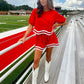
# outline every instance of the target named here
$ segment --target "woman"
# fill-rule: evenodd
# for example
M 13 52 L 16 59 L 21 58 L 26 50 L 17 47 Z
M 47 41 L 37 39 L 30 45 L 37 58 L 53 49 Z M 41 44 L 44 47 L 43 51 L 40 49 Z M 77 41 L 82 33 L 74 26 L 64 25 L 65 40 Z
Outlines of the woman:
M 29 19 L 29 25 L 25 34 L 24 37 L 19 40 L 19 41 L 23 41 L 23 43 L 25 42 L 27 35 L 31 32 L 32 28 L 33 28 L 33 32 L 36 34 L 35 41 L 35 51 L 34 60 L 34 64 L 32 68 L 32 84 L 37 84 L 37 80 L 39 68 L 39 64 L 40 58 L 42 54 L 43 49 L 46 47 L 46 54 L 45 67 L 45 71 L 44 78 L 45 82 L 48 82 L 49 78 L 49 70 L 51 62 L 51 55 L 53 47 L 59 46 L 58 45 L 58 40 L 54 31 L 53 32 L 53 27 L 57 26 L 61 26 L 66 24 L 66 19 L 55 10 L 54 11 L 53 2 L 52 0 L 38 0 L 37 5 L 39 6 L 36 8 L 34 8 Z M 34 26 L 34 29 L 33 27 Z

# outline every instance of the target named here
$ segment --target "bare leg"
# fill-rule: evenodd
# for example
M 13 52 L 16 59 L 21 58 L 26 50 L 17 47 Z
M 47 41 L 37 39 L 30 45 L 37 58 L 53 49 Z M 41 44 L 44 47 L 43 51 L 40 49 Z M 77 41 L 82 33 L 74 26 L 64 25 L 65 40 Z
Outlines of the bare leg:
M 37 84 L 37 80 L 39 69 L 39 64 L 40 58 L 42 54 L 42 51 L 38 50 L 35 50 L 34 60 L 34 64 L 32 68 L 32 84 Z
M 47 62 L 51 61 L 51 56 L 53 47 L 49 47 L 51 48 L 47 48 L 46 51 L 46 58 Z
M 42 51 L 38 50 L 35 50 L 34 61 L 34 65 L 33 66 L 35 70 L 39 65 L 39 63 L 42 53 Z

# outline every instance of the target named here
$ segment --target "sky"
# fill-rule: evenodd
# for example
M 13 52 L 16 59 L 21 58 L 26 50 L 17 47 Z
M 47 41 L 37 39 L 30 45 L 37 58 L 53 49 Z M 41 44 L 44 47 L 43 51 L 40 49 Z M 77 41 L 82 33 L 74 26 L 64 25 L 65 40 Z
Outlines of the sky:
M 77 9 L 84 10 L 84 0 L 53 0 L 54 7 L 57 6 L 61 6 L 63 10 L 64 9 Z M 6 0 L 9 4 L 16 5 L 16 6 L 23 5 L 28 5 L 33 8 L 36 8 L 37 6 L 37 0 Z

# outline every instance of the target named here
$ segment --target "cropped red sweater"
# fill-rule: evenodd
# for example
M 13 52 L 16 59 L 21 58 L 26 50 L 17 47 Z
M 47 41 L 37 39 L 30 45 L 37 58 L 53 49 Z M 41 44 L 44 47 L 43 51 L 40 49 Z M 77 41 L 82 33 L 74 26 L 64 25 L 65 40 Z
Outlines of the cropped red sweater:
M 61 23 L 65 22 L 66 18 L 60 14 L 55 10 L 43 11 L 43 13 L 41 17 L 38 17 L 37 12 L 38 9 L 36 8 L 34 8 L 31 14 L 29 19 L 29 23 L 34 26 L 34 27 L 33 31 L 37 34 L 39 35 L 40 34 L 44 34 L 51 35 L 52 33 L 52 27 L 54 23 Z

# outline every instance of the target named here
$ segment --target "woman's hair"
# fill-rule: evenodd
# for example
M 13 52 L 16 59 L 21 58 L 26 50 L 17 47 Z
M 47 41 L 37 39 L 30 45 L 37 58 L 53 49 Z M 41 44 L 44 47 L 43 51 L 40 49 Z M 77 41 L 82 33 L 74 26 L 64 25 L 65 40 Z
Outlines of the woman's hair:
M 37 10 L 38 8 L 37 12 L 39 18 L 43 13 L 43 7 L 40 2 L 40 0 L 38 0 L 37 3 Z M 47 0 L 47 6 L 49 10 L 53 10 L 54 6 L 53 5 L 53 1 L 51 0 Z

